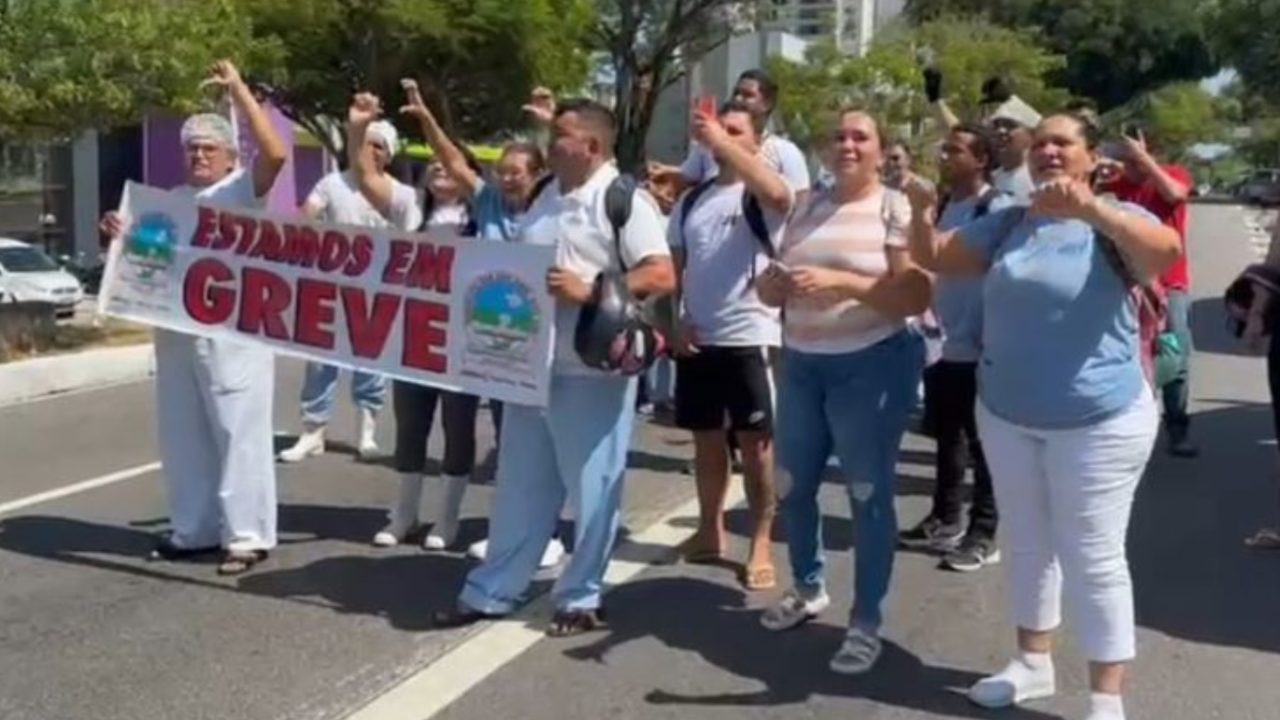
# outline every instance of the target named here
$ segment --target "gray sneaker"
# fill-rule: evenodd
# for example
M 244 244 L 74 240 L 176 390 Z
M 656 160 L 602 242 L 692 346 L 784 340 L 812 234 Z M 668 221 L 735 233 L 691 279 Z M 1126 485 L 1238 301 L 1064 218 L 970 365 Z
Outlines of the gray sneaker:
M 964 535 L 963 527 L 956 525 L 946 525 L 933 516 L 929 516 L 915 527 L 899 534 L 899 542 L 904 547 L 914 549 L 932 550 L 940 552 L 945 552 L 955 549 L 959 544 Z
M 990 565 L 998 564 L 1001 559 L 1000 551 L 993 540 L 985 537 L 966 535 L 957 548 L 944 556 L 941 564 L 945 568 L 959 572 L 973 572 Z

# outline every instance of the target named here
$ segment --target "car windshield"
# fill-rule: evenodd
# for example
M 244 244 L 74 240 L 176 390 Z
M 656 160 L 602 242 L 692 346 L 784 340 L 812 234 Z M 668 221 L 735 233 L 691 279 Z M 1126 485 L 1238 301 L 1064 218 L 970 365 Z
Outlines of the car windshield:
M 0 267 L 9 272 L 17 273 L 44 272 L 57 270 L 58 266 L 49 256 L 39 249 L 31 247 L 5 247 L 0 249 Z

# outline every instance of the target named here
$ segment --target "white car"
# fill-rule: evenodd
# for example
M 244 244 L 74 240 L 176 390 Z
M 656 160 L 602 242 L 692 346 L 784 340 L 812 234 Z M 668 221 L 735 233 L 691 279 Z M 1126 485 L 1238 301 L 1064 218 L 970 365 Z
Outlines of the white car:
M 76 306 L 84 298 L 84 291 L 78 279 L 63 269 L 40 248 L 17 240 L 0 238 L 0 302 L 45 302 L 54 304 L 56 316 L 62 318 L 74 316 Z

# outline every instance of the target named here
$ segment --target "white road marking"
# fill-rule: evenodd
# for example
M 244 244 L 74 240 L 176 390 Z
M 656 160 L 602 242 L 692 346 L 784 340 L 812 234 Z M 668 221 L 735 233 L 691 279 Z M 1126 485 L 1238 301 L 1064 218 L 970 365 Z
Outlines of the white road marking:
M 495 622 L 350 716 L 346 720 L 430 720 L 483 681 L 545 637 L 544 628 L 551 611 L 549 597 L 544 595 L 511 617 Z M 674 520 L 698 516 L 697 500 L 693 499 L 680 506 L 622 544 L 632 546 L 633 559 L 612 561 L 605 577 L 607 585 L 622 584 L 671 555 L 677 545 L 692 534 L 693 530 L 678 527 Z M 727 505 L 734 506 L 745 501 L 740 482 L 732 482 Z
M 132 479 L 160 469 L 161 463 L 157 461 L 134 467 L 33 495 L 0 504 L 0 516 L 15 512 L 39 504 L 63 498 L 80 493 Z

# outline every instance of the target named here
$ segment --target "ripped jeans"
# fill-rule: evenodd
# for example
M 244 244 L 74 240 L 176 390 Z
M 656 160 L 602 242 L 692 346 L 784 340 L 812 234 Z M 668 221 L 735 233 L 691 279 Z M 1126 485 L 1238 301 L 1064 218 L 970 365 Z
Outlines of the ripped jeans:
M 852 624 L 874 633 L 882 623 L 881 605 L 888 592 L 897 540 L 897 523 L 894 502 L 895 470 L 901 442 L 915 398 L 924 363 L 924 343 L 920 336 L 908 329 L 872 346 L 852 353 L 824 355 L 785 349 L 778 398 L 778 416 L 775 433 L 778 469 L 777 479 L 795 588 L 806 598 L 825 590 L 821 511 L 817 495 L 832 451 L 839 458 L 854 517 L 855 573 Z

